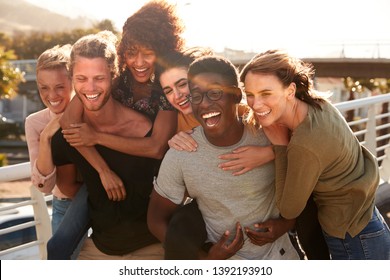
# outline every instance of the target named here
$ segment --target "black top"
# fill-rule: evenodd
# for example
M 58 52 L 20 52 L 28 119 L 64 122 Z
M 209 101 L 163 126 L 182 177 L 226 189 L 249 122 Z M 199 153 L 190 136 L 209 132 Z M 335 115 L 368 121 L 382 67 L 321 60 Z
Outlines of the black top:
M 141 99 L 134 103 L 134 94 L 131 89 L 130 74 L 129 70 L 126 69 L 125 72 L 120 75 L 117 85 L 113 93 L 113 97 L 122 104 L 137 111 L 147 115 L 151 119 L 153 123 L 157 115 L 160 110 L 165 111 L 175 111 L 174 107 L 170 104 L 162 90 L 161 85 L 153 83 L 150 84 L 151 90 L 151 97 L 146 97 Z
M 160 161 L 155 159 L 139 157 L 126 154 L 110 149 L 106 147 L 97 145 L 96 148 L 112 170 L 123 180 L 127 195 L 125 200 L 118 202 L 109 200 L 98 173 L 84 158 L 77 150 L 69 145 L 63 137 L 60 129 L 53 137 L 51 142 L 53 154 L 53 160 L 55 165 L 63 165 L 71 163 L 75 164 L 82 175 L 88 191 L 88 206 L 93 232 L 92 237 L 94 242 L 98 249 L 107 254 L 112 255 L 123 255 L 159 241 L 148 231 L 146 219 L 150 193 L 153 187 L 153 179 L 156 174 Z

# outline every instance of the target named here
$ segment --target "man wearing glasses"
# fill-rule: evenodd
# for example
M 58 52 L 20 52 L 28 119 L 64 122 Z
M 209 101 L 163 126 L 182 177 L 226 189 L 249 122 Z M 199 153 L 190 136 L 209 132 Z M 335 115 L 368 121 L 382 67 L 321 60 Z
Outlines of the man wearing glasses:
M 193 137 L 198 144 L 197 152 L 192 153 L 170 149 L 163 160 L 151 197 L 148 213 L 148 225 L 151 231 L 161 242 L 165 241 L 168 224 L 174 212 L 178 209 L 186 190 L 192 198 L 196 199 L 206 225 L 207 235 L 207 241 L 212 243 L 210 250 L 199 254 L 199 258 L 213 259 L 299 259 L 298 255 L 291 242 L 286 232 L 291 227 L 290 222 L 279 218 L 279 212 L 275 203 L 274 172 L 273 161 L 254 169 L 240 176 L 226 176 L 225 172 L 217 166 L 222 162 L 217 156 L 230 152 L 239 146 L 248 145 L 256 145 L 267 146 L 269 142 L 262 131 L 244 124 L 238 116 L 236 108 L 240 102 L 242 95 L 238 85 L 238 74 L 234 66 L 224 58 L 210 56 L 201 58 L 192 63 L 188 72 L 190 91 L 190 99 L 194 115 L 201 125 L 194 130 Z M 267 243 L 260 241 L 255 224 L 274 218 L 278 222 L 285 224 L 286 231 L 273 243 Z

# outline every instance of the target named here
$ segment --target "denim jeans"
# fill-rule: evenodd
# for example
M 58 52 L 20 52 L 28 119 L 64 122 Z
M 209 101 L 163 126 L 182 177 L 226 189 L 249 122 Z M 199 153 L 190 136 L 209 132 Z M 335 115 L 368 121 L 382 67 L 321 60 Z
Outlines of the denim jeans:
M 353 238 L 347 233 L 345 239 L 336 238 L 330 236 L 324 232 L 325 239 L 327 243 L 332 259 L 339 260 L 363 260 L 367 259 L 376 260 L 390 260 L 390 231 L 388 226 L 375 206 L 371 220 L 363 230 Z
M 87 200 L 88 196 L 87 190 L 85 185 L 83 185 L 78 192 L 72 201 L 57 231 L 53 235 L 47 244 L 48 258 L 50 260 L 68 260 L 77 258 L 78 253 L 84 239 L 86 238 L 89 227 L 89 220 Z
M 71 203 L 71 200 L 62 200 L 55 197 L 53 197 L 52 208 L 52 219 L 51 223 L 52 227 L 52 233 L 54 234 L 57 230 L 64 217 L 67 210 Z

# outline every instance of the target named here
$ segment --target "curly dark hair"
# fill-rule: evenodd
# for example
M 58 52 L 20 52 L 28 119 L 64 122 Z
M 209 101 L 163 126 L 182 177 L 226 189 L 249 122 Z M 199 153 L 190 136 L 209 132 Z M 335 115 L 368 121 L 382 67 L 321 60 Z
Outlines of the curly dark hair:
M 158 57 L 169 52 L 182 49 L 185 43 L 183 38 L 181 36 L 184 30 L 184 26 L 181 20 L 176 13 L 176 6 L 170 4 L 165 1 L 158 0 L 154 0 L 147 3 L 127 19 L 123 27 L 122 38 L 118 46 L 117 51 L 119 58 L 119 62 L 121 70 L 125 70 L 125 52 L 137 46 L 143 46 L 152 49 Z

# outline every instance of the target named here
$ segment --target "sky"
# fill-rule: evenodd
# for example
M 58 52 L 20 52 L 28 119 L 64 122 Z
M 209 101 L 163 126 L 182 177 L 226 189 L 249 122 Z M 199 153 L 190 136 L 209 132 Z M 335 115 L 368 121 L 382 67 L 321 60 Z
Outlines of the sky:
M 189 47 L 196 46 L 210 47 L 219 52 L 227 48 L 249 52 L 259 52 L 273 48 L 279 48 L 284 49 L 299 57 L 325 57 L 390 58 L 390 17 L 388 13 L 390 6 L 390 0 L 167 0 L 177 6 L 178 15 L 182 18 L 186 28 L 183 35 Z M 128 17 L 142 6 L 148 0 L 26 0 L 26 1 L 70 17 L 85 16 L 96 20 L 111 19 L 119 31 L 123 24 Z

